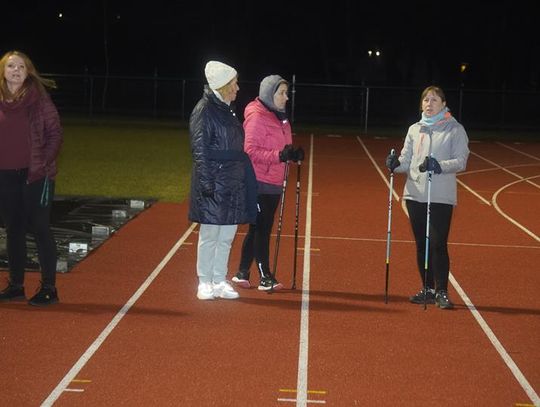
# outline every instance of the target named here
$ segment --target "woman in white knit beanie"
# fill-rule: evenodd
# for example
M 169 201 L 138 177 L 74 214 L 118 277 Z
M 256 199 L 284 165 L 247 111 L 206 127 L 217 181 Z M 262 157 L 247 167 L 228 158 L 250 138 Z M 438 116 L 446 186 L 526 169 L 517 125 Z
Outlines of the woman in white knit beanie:
M 191 185 L 189 219 L 200 224 L 197 259 L 197 273 L 199 281 L 197 293 L 197 297 L 202 300 L 208 300 L 216 298 L 234 299 L 240 296 L 226 279 L 230 250 L 239 224 L 254 222 L 256 217 L 256 185 L 255 176 L 248 156 L 244 151 L 244 131 L 231 105 L 239 90 L 237 72 L 234 68 L 219 61 L 209 61 L 205 68 L 205 75 L 208 82 L 202 97 L 192 112 L 189 125 L 193 162 Z

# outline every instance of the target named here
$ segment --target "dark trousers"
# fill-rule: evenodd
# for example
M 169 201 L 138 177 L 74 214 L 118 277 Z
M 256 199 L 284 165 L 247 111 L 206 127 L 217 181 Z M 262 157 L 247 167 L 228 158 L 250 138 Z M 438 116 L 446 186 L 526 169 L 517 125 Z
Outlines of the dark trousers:
M 427 287 L 446 291 L 448 286 L 449 268 L 449 257 L 447 245 L 453 209 L 453 205 L 438 203 L 430 203 L 429 250 L 427 280 Z M 422 203 L 410 200 L 406 200 L 406 204 L 412 228 L 416 243 L 417 263 L 423 285 L 424 284 L 425 262 L 426 233 L 427 211 L 427 203 Z
M 27 185 L 27 169 L 21 170 L 0 170 L 0 214 L 6 227 L 8 260 L 11 284 L 24 285 L 24 275 L 27 258 L 26 233 L 30 232 L 34 235 L 38 253 L 38 257 L 41 269 L 42 284 L 46 286 L 55 286 L 56 280 L 56 268 L 57 256 L 55 242 L 50 229 L 50 212 L 54 194 L 54 182 L 49 179 L 49 188 L 47 196 L 43 197 L 45 178 Z
M 256 260 L 258 270 L 262 277 L 266 277 L 271 274 L 269 264 L 269 253 L 270 237 L 274 221 L 274 217 L 281 195 L 273 194 L 261 194 L 257 195 L 258 209 L 256 224 L 250 226 L 247 234 L 244 239 L 242 247 L 241 260 L 239 270 L 244 272 L 248 272 L 254 258 Z

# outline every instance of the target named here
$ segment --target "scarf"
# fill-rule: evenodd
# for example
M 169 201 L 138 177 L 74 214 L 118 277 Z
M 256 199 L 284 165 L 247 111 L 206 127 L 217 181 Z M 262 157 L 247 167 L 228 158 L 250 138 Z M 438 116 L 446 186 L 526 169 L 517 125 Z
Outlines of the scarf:
M 422 113 L 422 118 L 421 116 L 420 124 L 424 125 L 429 127 L 434 125 L 445 118 L 446 118 L 446 114 L 448 113 L 448 117 L 450 117 L 449 109 L 445 106 L 439 113 L 433 116 L 429 117 Z

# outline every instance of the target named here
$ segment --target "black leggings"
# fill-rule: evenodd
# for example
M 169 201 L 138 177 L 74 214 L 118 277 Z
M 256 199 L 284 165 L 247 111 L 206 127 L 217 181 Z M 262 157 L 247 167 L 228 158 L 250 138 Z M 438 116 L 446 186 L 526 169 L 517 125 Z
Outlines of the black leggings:
M 249 230 L 243 241 L 240 266 L 239 270 L 243 272 L 248 272 L 254 258 L 257 262 L 258 270 L 262 277 L 267 277 L 270 275 L 269 258 L 269 253 L 270 237 L 274 221 L 274 216 L 280 200 L 281 195 L 277 194 L 259 194 L 257 198 L 258 202 L 258 213 L 255 225 L 249 225 Z
M 56 245 L 50 229 L 50 212 L 54 194 L 54 181 L 49 180 L 49 188 L 45 206 L 42 206 L 42 197 L 45 179 L 44 178 L 27 185 L 27 169 L 20 170 L 0 170 L 0 214 L 6 227 L 8 260 L 11 284 L 24 285 L 24 275 L 27 258 L 26 234 L 28 230 L 34 235 L 37 248 L 43 285 L 50 286 L 55 286 L 56 280 L 56 264 L 57 260 Z
M 447 291 L 449 272 L 449 257 L 447 245 L 453 209 L 453 205 L 438 203 L 430 203 L 429 251 L 427 279 L 427 287 Z M 423 285 L 424 284 L 425 262 L 426 231 L 427 211 L 427 203 L 422 203 L 411 200 L 406 200 L 406 204 L 410 220 L 416 243 L 417 263 Z

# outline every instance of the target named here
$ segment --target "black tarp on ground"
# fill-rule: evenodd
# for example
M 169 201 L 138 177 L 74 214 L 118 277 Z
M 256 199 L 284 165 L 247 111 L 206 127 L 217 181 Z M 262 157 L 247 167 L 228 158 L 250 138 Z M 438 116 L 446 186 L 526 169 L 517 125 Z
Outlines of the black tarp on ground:
M 123 198 L 56 196 L 52 206 L 51 219 L 51 228 L 56 242 L 58 257 L 57 272 L 68 272 L 76 263 L 80 261 L 101 244 L 120 228 L 140 213 L 151 206 L 156 201 L 152 199 Z M 35 241 L 32 233 L 27 233 L 27 271 L 39 270 L 39 264 Z M 1 218 L 0 221 L 0 269 L 7 269 L 6 233 Z

